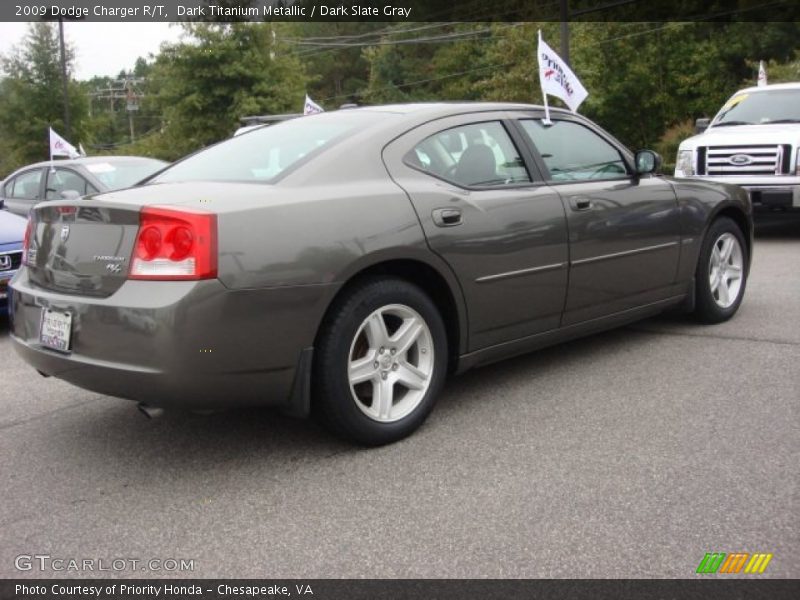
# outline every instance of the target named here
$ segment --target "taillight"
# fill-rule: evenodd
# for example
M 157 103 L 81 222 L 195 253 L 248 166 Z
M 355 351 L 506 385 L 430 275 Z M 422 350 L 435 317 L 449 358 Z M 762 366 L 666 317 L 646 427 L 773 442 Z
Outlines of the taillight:
M 22 260 L 22 264 L 27 265 L 29 264 L 28 260 L 29 254 L 29 244 L 32 238 L 34 225 L 31 217 L 29 217 L 27 223 L 24 235 L 23 244 Z
M 194 280 L 214 278 L 217 274 L 217 222 L 216 215 L 209 213 L 183 211 L 151 207 L 144 207 L 140 214 L 140 221 L 129 274 L 129 279 L 164 280 Z

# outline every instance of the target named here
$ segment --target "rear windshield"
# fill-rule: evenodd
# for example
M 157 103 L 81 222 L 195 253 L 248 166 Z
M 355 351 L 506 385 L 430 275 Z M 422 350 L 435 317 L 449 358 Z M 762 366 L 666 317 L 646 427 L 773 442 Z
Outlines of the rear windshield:
M 181 182 L 202 180 L 252 182 L 269 182 L 294 165 L 334 146 L 342 140 L 385 118 L 385 114 L 359 111 L 355 112 L 342 111 L 301 117 L 250 131 L 203 150 L 174 165 L 159 175 L 153 182 Z
M 711 126 L 759 124 L 800 122 L 800 89 L 782 89 L 738 94 L 730 99 L 715 118 Z
M 86 163 L 84 168 L 111 190 L 115 190 L 130 187 L 148 177 L 169 164 L 155 159 L 141 159 L 141 160 L 98 162 Z

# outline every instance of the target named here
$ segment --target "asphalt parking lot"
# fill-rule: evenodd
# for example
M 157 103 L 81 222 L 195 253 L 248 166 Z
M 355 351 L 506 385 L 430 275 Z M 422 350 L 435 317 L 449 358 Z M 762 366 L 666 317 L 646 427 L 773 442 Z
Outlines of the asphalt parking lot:
M 16 556 L 41 554 L 67 559 L 194 559 L 192 572 L 110 571 L 102 576 L 282 577 L 564 577 L 691 577 L 706 552 L 768 552 L 774 555 L 764 576 L 800 577 L 800 416 L 800 220 L 761 224 L 745 301 L 734 320 L 714 327 L 696 325 L 682 316 L 666 316 L 474 371 L 452 381 L 428 423 L 413 437 L 388 447 L 364 451 L 336 440 L 314 425 L 251 409 L 214 415 L 170 414 L 149 422 L 129 402 L 100 396 L 36 374 L 12 350 L 4 318 L 0 324 L 0 577 L 92 576 L 92 572 L 17 571 Z

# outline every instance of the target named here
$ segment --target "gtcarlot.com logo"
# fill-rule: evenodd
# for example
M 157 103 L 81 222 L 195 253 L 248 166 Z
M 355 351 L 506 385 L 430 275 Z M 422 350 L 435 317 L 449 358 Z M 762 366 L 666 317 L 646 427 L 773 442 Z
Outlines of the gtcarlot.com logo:
M 763 574 L 774 555 L 770 553 L 757 553 L 737 552 L 731 553 L 715 552 L 713 553 L 706 553 L 704 557 L 697 568 L 696 573 L 701 574 L 737 574 L 741 573 L 748 574 Z
M 152 558 L 148 559 L 132 558 L 90 558 L 56 557 L 46 554 L 22 554 L 15 558 L 15 568 L 20 571 L 86 572 L 150 571 L 157 572 L 194 571 L 195 567 L 194 559 L 172 558 Z

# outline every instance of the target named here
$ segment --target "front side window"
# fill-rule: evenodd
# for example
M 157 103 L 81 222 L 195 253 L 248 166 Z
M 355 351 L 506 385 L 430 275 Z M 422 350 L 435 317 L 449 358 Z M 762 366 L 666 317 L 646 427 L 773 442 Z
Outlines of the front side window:
M 449 129 L 430 136 L 420 143 L 405 156 L 405 163 L 440 178 L 465 187 L 499 187 L 532 182 L 523 161 L 513 142 L 501 122 L 493 121 L 461 126 Z
M 41 177 L 41 168 L 35 170 L 23 173 L 17 176 L 12 183 L 13 187 L 10 191 L 10 197 L 22 199 L 28 199 L 33 200 L 39 198 Z
M 568 121 L 553 121 L 552 125 L 546 126 L 539 120 L 526 119 L 521 121 L 523 129 L 539 152 L 550 173 L 551 181 L 576 181 L 595 179 L 624 179 L 629 177 L 625 163 L 619 151 L 612 145 L 594 132 L 580 124 Z

